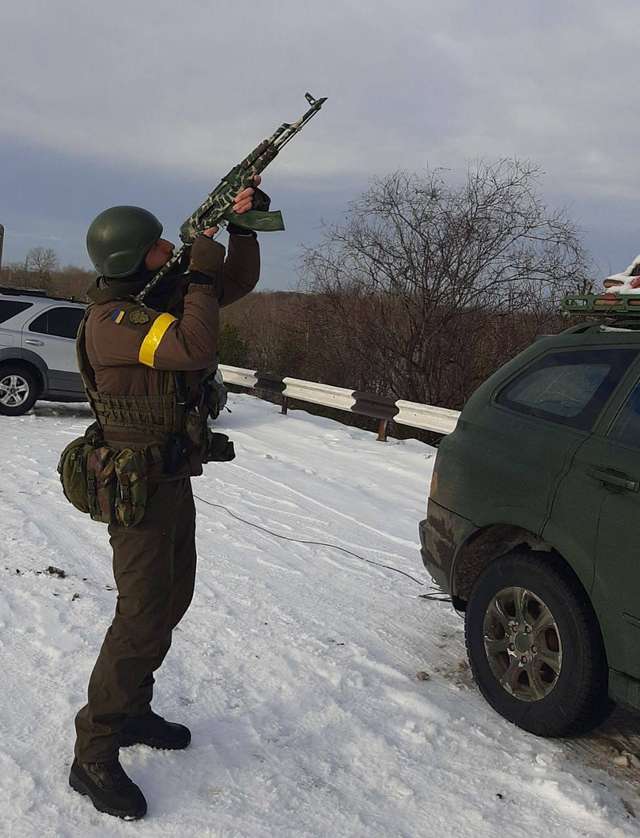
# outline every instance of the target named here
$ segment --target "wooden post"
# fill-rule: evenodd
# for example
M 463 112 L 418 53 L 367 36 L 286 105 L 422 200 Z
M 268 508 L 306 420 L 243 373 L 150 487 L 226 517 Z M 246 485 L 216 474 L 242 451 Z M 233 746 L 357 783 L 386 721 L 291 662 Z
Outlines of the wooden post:
M 386 442 L 387 438 L 387 431 L 388 419 L 380 419 L 378 427 L 378 432 L 377 441 L 381 441 Z
M 281 414 L 285 415 L 287 414 L 288 406 L 288 400 L 287 396 L 283 395 L 282 398 L 281 410 Z

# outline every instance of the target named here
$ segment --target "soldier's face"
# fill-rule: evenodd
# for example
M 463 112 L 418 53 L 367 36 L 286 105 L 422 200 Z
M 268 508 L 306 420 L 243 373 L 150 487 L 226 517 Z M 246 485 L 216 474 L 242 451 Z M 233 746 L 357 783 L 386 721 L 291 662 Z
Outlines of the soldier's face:
M 145 259 L 145 267 L 149 270 L 153 271 L 158 270 L 165 265 L 172 255 L 174 250 L 174 244 L 167 240 L 163 239 L 159 239 L 150 249 L 147 253 Z

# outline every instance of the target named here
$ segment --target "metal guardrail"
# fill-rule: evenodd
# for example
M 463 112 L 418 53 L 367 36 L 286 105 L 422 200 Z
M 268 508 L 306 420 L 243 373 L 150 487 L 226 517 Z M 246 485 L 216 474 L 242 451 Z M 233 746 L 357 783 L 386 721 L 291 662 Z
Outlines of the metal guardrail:
M 293 378 L 285 377 L 283 381 L 286 388 L 282 391 L 284 397 L 321 405 L 351 412 L 355 404 L 355 399 L 352 390 Z
M 281 377 L 226 365 L 219 365 L 225 383 L 253 390 L 258 394 L 281 396 L 282 413 L 287 413 L 289 399 L 314 404 L 379 419 L 378 440 L 385 440 L 389 421 L 403 425 L 442 434 L 449 434 L 455 429 L 460 413 L 454 410 L 403 400 L 396 400 L 376 395 L 289 377 Z
M 248 388 L 254 388 L 257 383 L 258 379 L 257 371 L 244 369 L 226 365 L 220 365 L 219 368 L 222 374 L 225 383 Z
M 460 413 L 454 410 L 402 400 L 398 400 L 396 404 L 400 412 L 392 418 L 394 422 L 416 428 L 447 434 L 451 433 L 456 427 Z

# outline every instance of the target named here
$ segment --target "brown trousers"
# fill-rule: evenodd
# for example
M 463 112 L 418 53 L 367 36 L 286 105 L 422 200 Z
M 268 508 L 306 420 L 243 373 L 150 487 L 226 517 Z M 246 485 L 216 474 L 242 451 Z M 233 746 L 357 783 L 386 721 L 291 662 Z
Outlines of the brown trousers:
M 77 714 L 75 755 L 80 762 L 108 761 L 118 755 L 120 729 L 127 716 L 142 715 L 149 710 L 153 694 L 154 672 L 160 667 L 170 647 L 172 632 L 188 608 L 193 595 L 196 565 L 195 536 L 195 508 L 189 477 L 150 486 L 151 494 L 143 521 L 135 527 L 108 526 L 113 554 L 113 570 L 118 592 L 116 611 L 112 624 L 108 630 L 89 681 L 88 702 Z

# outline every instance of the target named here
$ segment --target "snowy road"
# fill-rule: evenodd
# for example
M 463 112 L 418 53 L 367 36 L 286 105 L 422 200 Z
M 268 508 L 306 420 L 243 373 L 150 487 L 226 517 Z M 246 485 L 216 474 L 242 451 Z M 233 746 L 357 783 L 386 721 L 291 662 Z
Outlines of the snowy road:
M 65 784 L 72 755 L 74 713 L 83 702 L 89 674 L 115 602 L 106 529 L 76 512 L 63 498 L 54 468 L 61 448 L 90 423 L 87 407 L 40 404 L 25 418 L 0 417 L 0 670 L 2 674 L 0 761 L 0 835 L 19 837 L 132 835 L 185 838 L 195 836 L 295 838 L 337 836 L 384 838 L 523 836 L 636 836 L 640 827 L 630 811 L 638 807 L 633 786 L 590 766 L 587 747 L 539 740 L 496 717 L 471 684 L 463 653 L 462 624 L 449 605 L 417 598 L 424 590 L 407 578 L 330 549 L 280 540 L 198 500 L 200 565 L 195 601 L 174 637 L 174 645 L 158 677 L 156 710 L 191 726 L 194 743 L 185 753 L 155 752 L 140 746 L 121 751 L 123 765 L 144 790 L 150 806 L 147 818 L 133 826 L 99 814 Z M 196 495 L 288 537 L 333 542 L 373 560 L 395 566 L 428 582 L 420 563 L 416 524 L 423 514 L 435 451 L 415 441 L 378 443 L 373 435 L 294 411 L 283 418 L 275 406 L 238 394 L 219 424 L 235 440 L 238 457 L 233 463 L 210 465 L 194 485 Z M 46 572 L 49 564 L 65 571 L 64 579 Z M 419 682 L 415 672 L 427 670 L 431 678 Z

